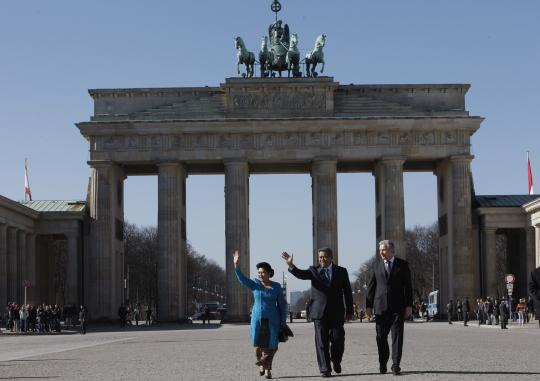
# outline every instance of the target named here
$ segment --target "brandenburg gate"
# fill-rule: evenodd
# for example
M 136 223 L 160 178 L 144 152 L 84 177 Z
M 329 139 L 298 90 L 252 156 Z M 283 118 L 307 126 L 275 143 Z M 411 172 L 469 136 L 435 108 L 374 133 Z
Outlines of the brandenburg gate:
M 336 174 L 340 172 L 371 172 L 375 178 L 376 238 L 395 240 L 397 254 L 404 256 L 405 224 L 403 177 L 404 171 L 427 171 L 437 176 L 441 274 L 441 303 L 450 298 L 478 295 L 479 290 L 474 278 L 479 271 L 472 244 L 471 200 L 470 139 L 484 119 L 469 115 L 465 105 L 466 84 L 380 85 L 341 85 L 332 78 L 319 76 L 290 78 L 229 78 L 218 87 L 150 88 L 89 90 L 94 102 L 94 114 L 89 121 L 77 123 L 77 127 L 89 143 L 91 175 L 89 191 L 90 229 L 90 249 L 84 264 L 85 301 L 93 318 L 115 318 L 122 300 L 123 274 L 123 184 L 128 175 L 158 175 L 158 320 L 177 321 L 187 318 L 186 281 L 186 181 L 190 174 L 225 174 L 225 256 L 238 249 L 243 253 L 242 270 L 249 274 L 249 177 L 251 173 L 310 173 L 312 180 L 313 248 L 328 246 L 333 248 L 338 262 Z M 228 320 L 246 321 L 249 313 L 250 293 L 236 281 L 231 260 L 226 260 Z

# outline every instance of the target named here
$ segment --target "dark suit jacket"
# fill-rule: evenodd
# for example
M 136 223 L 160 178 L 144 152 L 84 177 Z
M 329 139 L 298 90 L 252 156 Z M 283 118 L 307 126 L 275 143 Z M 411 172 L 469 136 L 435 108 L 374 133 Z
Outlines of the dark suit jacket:
M 372 271 L 372 275 L 368 287 L 366 301 L 366 308 L 373 308 L 375 314 L 380 315 L 386 312 L 399 313 L 404 313 L 405 307 L 412 307 L 412 288 L 411 277 L 408 262 L 400 258 L 394 257 L 392 269 L 388 278 L 387 278 L 383 260 L 379 259 L 376 263 Z
M 327 318 L 334 322 L 342 324 L 345 320 L 345 311 L 352 316 L 353 312 L 353 303 L 351 286 L 347 270 L 343 267 L 333 264 L 331 281 L 329 286 L 326 285 L 319 272 L 321 268 L 320 266 L 312 266 L 305 270 L 301 270 L 296 267 L 288 270 L 296 277 L 305 280 L 311 280 L 311 293 L 310 318 L 315 320 L 320 319 Z
M 531 279 L 529 283 L 529 292 L 533 298 L 535 302 L 535 318 L 540 320 L 540 266 L 531 272 Z

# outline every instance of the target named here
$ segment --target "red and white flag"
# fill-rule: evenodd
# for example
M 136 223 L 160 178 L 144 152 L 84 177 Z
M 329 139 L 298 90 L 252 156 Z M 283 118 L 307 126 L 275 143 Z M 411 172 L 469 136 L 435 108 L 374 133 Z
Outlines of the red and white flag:
M 529 195 L 533 195 L 534 194 L 533 187 L 533 180 L 532 175 L 531 164 L 529 155 L 529 151 L 527 151 L 527 161 L 528 179 L 528 191 Z
M 25 201 L 32 201 L 31 191 L 30 189 L 28 177 L 27 165 L 27 161 L 25 158 L 25 171 L 24 176 L 25 174 L 24 193 Z

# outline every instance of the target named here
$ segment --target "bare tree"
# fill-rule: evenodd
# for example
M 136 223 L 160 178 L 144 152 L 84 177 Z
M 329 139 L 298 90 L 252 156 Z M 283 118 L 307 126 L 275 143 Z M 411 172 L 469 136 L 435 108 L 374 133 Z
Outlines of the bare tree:
M 128 284 L 125 297 L 126 301 L 137 302 L 144 304 L 155 305 L 157 294 L 157 278 L 158 240 L 156 227 L 140 227 L 126 222 L 124 226 L 125 274 Z M 188 243 L 185 248 L 187 256 L 187 287 L 188 303 L 195 305 L 211 300 L 224 302 L 225 286 L 225 271 L 218 264 L 199 253 Z
M 426 227 L 419 226 L 406 230 L 406 257 L 410 267 L 413 289 L 413 295 L 415 299 L 422 300 L 426 298 L 430 291 L 438 289 L 439 284 L 438 227 L 436 223 Z M 352 287 L 357 290 L 363 291 L 365 300 L 365 285 L 367 285 L 371 276 L 373 267 L 378 259 L 378 255 L 376 254 L 360 266 L 360 267 L 354 274 L 357 278 Z

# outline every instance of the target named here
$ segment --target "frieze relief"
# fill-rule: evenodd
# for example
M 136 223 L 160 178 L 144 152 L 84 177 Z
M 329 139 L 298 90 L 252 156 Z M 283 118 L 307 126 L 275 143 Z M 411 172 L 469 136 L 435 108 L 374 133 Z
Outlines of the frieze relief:
M 232 111 L 247 111 L 251 112 L 256 111 L 271 112 L 296 111 L 326 111 L 326 94 L 298 93 L 299 92 L 282 93 L 274 92 L 276 93 L 256 94 L 240 94 L 232 95 Z
M 239 149 L 246 150 L 305 148 L 312 148 L 317 147 L 328 148 L 337 146 L 347 148 L 352 148 L 360 146 L 405 146 L 448 145 L 468 145 L 470 140 L 467 131 L 384 131 L 379 132 L 369 131 L 306 132 L 261 133 L 245 134 L 240 133 L 204 134 L 191 133 L 171 135 L 121 136 L 95 136 L 95 151 L 121 151 L 180 150 L 213 150 L 218 149 L 235 150 Z

